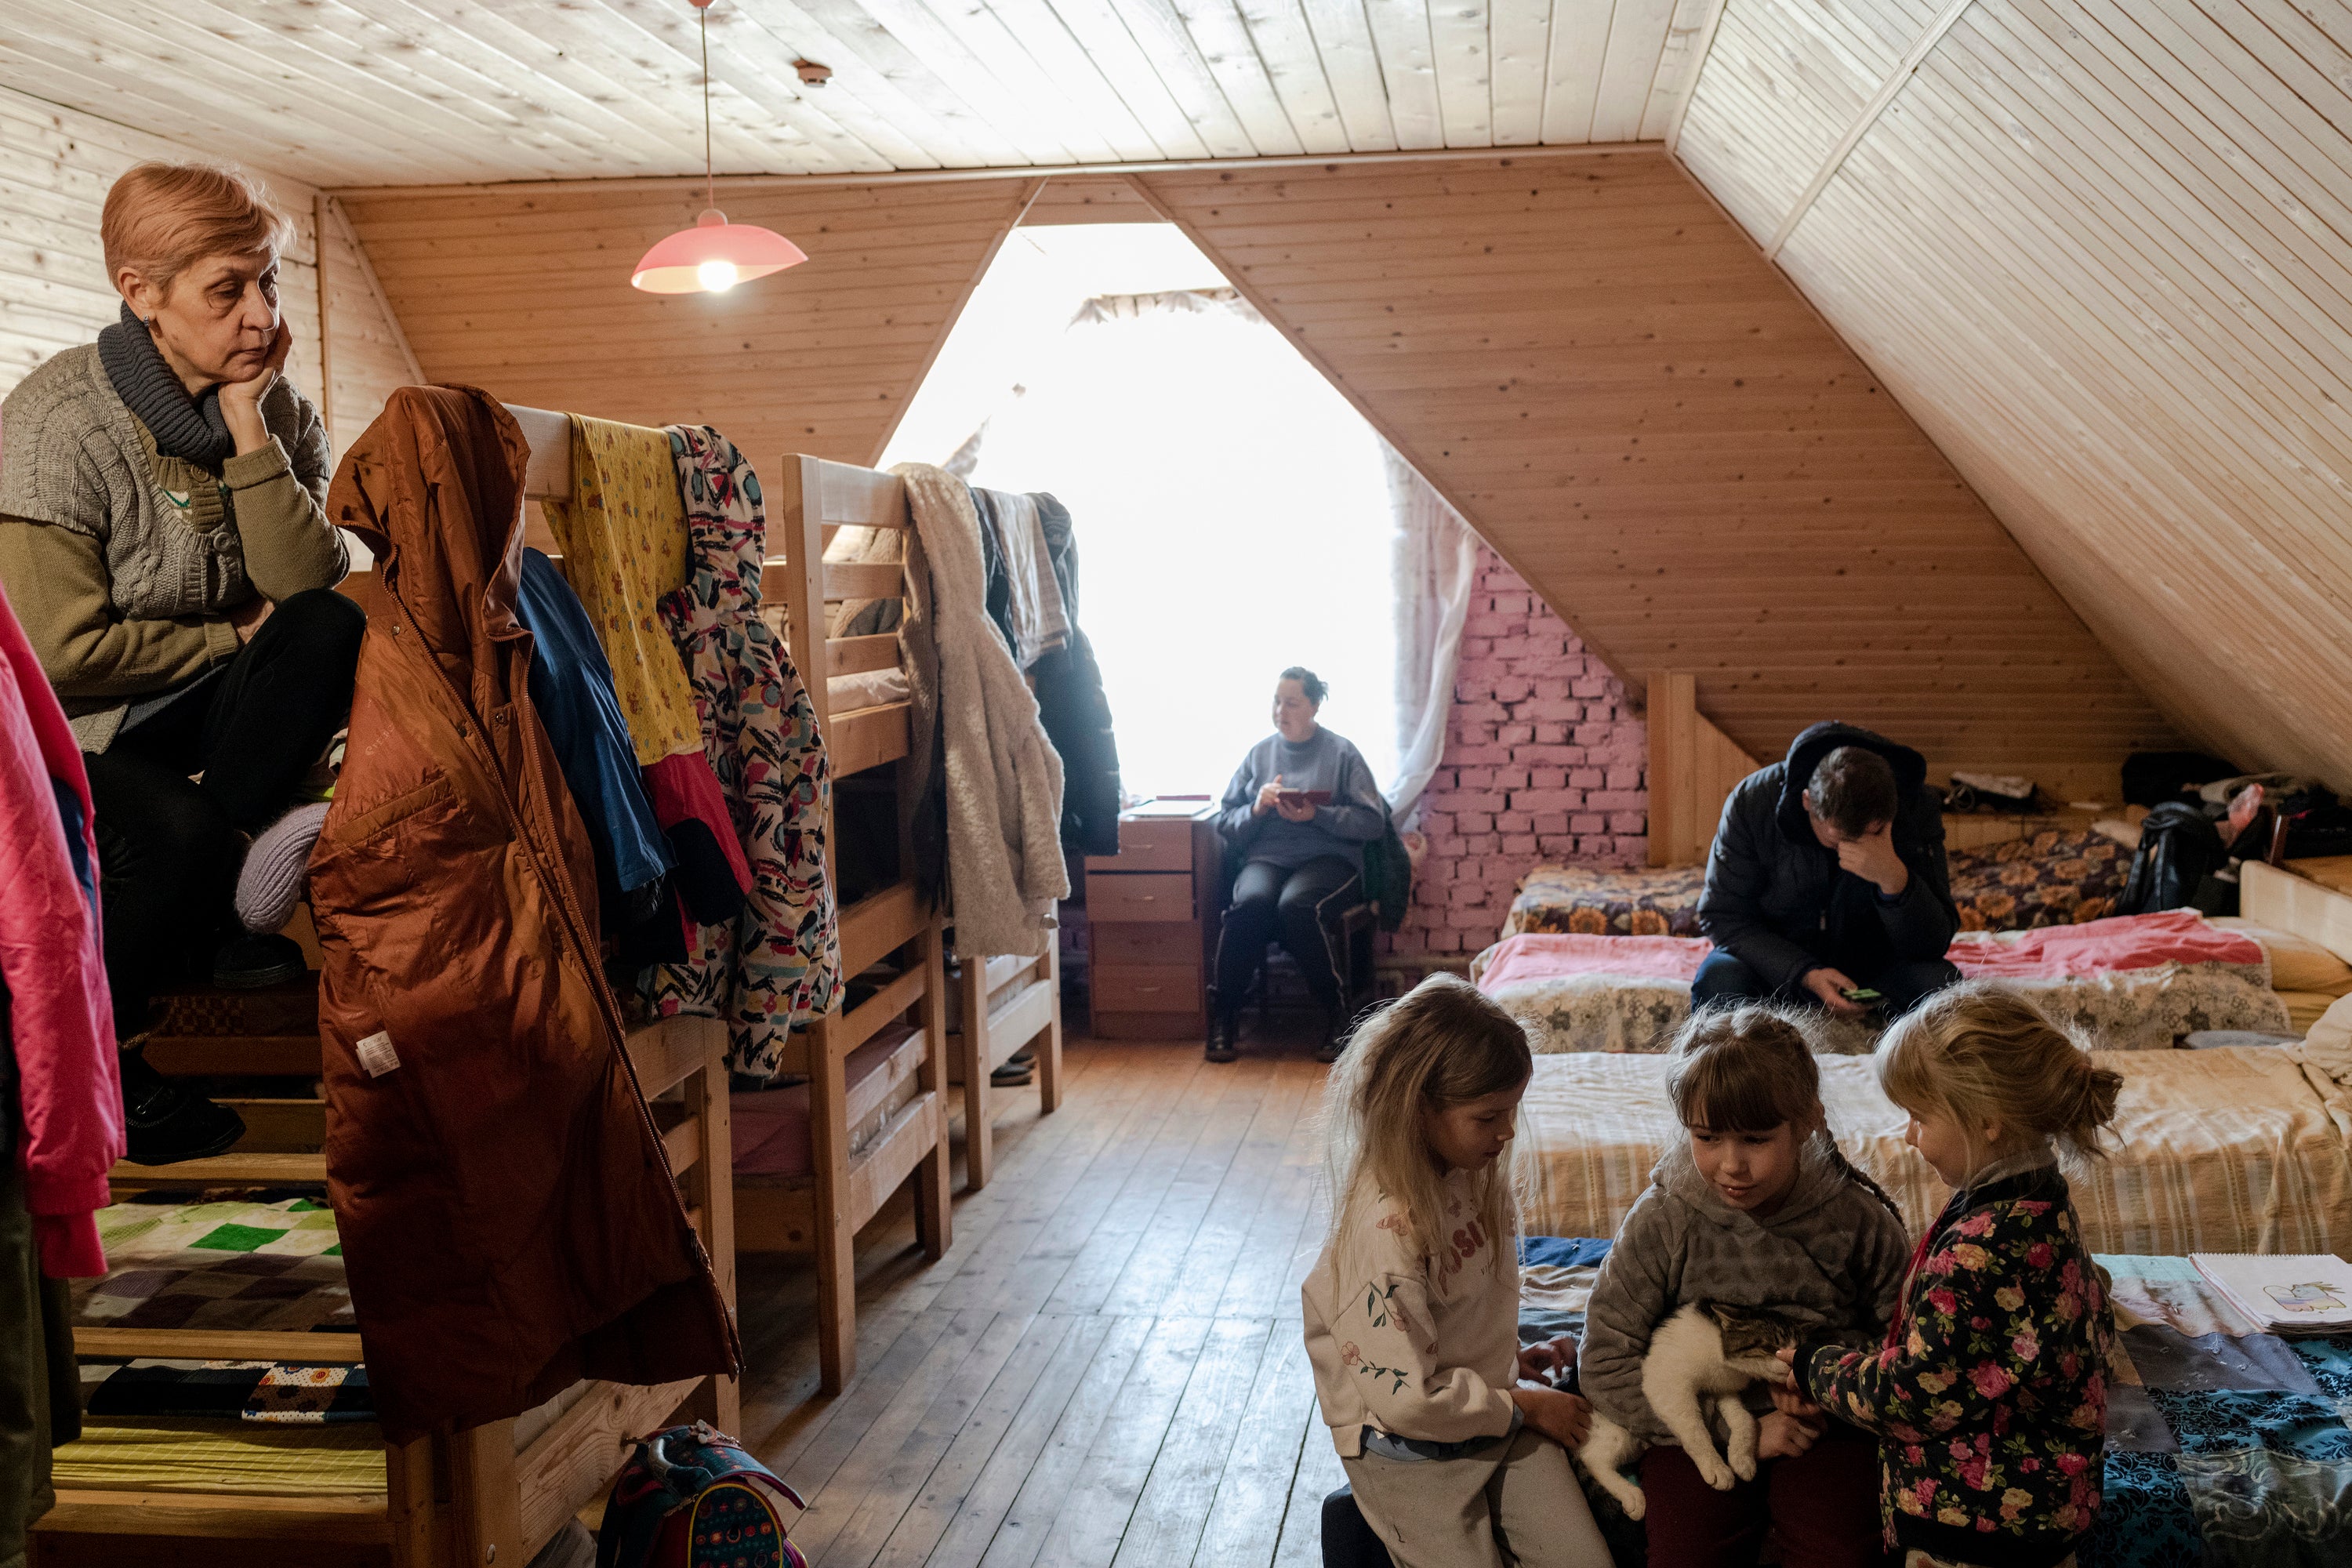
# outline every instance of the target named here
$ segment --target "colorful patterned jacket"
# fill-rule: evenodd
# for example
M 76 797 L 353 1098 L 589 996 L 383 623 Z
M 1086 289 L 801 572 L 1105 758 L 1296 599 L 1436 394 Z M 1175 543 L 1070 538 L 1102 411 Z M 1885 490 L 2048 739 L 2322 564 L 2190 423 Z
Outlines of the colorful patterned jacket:
M 1873 1354 L 1833 1345 L 1808 1346 L 1797 1362 L 1812 1399 L 1882 1438 L 1882 1516 L 1888 1545 L 1990 1568 L 2045 1568 L 2063 1561 L 2092 1527 L 2101 1498 L 2107 1368 L 2115 1332 L 2103 1281 L 2082 1241 L 2064 1178 L 2051 1164 L 1957 1193 L 1922 1243 L 1883 1349 Z

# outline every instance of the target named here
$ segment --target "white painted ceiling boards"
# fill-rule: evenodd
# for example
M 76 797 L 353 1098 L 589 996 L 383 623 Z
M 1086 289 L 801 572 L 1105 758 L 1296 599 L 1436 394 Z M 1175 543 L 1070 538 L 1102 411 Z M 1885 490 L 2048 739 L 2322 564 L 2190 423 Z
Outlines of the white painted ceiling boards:
M 709 22 L 717 167 L 726 173 L 824 174 L 1657 140 L 1685 91 L 1711 0 L 718 0 Z M 0 85 L 335 186 L 700 173 L 703 156 L 698 34 L 684 0 L 12 0 L 0 36 Z M 804 88 L 793 67 L 803 58 L 832 68 L 830 82 Z
M 2100 639 L 2192 736 L 2250 765 L 2294 767 L 2352 784 L 2352 9 L 2324 0 L 1728 0 L 1679 141 L 1679 154 L 1895 393 Z

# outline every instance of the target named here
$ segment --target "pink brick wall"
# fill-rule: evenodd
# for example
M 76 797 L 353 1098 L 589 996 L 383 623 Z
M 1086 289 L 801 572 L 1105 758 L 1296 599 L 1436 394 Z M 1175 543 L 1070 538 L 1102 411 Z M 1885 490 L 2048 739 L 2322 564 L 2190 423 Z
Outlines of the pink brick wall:
M 1518 879 L 1538 860 L 1636 867 L 1646 859 L 1645 731 L 1619 680 L 1501 558 L 1482 548 L 1480 572 L 1465 632 L 1445 755 L 1419 806 L 1416 824 L 1430 840 L 1406 923 L 1390 941 L 1399 954 L 1474 953 L 1496 939 Z

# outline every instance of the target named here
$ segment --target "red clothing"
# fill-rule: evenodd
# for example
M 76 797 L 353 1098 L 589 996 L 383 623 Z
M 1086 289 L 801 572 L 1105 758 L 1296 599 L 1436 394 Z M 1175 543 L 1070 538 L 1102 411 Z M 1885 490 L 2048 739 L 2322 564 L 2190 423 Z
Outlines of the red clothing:
M 1710 1487 L 1681 1447 L 1660 1446 L 1644 1454 L 1639 1477 L 1648 1500 L 1644 1520 L 1650 1568 L 1753 1568 L 1769 1531 L 1778 1535 L 1781 1563 L 1811 1568 L 1876 1568 L 1888 1561 L 1875 1527 L 1877 1444 L 1866 1435 L 1834 1420 L 1814 1446 L 1802 1455 L 1762 1461 L 1756 1478 L 1720 1493 Z
M 92 1215 L 110 1202 L 108 1172 L 125 1149 L 114 1025 L 103 966 L 91 799 L 81 755 L 56 697 L 4 595 L 0 595 L 0 976 L 8 993 L 10 1038 L 18 1069 L 22 1127 L 18 1155 L 45 1274 L 52 1278 L 99 1277 L 107 1268 Z M 59 797 L 79 803 L 74 844 L 68 841 Z
M 668 838 L 677 865 L 673 881 L 680 896 L 679 916 L 687 952 L 696 951 L 698 924 L 732 921 L 754 882 L 725 795 L 705 753 L 675 753 L 642 769 L 641 774 L 658 826 Z

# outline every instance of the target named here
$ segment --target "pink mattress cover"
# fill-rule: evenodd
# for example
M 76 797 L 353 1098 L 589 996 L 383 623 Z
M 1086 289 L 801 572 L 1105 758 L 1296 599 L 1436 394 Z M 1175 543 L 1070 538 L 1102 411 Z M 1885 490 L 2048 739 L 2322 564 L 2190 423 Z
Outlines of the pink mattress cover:
M 808 1176 L 814 1169 L 810 1128 L 809 1086 L 804 1082 L 778 1089 L 734 1092 L 730 1099 L 734 1171 L 739 1173 L 793 1178 Z M 911 1027 L 902 1024 L 887 1026 L 845 1059 L 845 1082 L 854 1087 L 882 1068 L 893 1051 L 913 1033 Z
M 1970 978 L 2054 979 L 2156 967 L 2167 963 L 2262 963 L 2264 952 L 2252 938 L 2210 925 L 2194 910 L 2179 910 L 2033 930 L 1998 942 L 1969 935 L 1954 941 L 1948 957 Z M 1510 936 L 1496 945 L 1479 983 L 1490 994 L 1507 984 L 1587 974 L 1690 982 L 1713 945 L 1704 938 L 1531 933 Z

